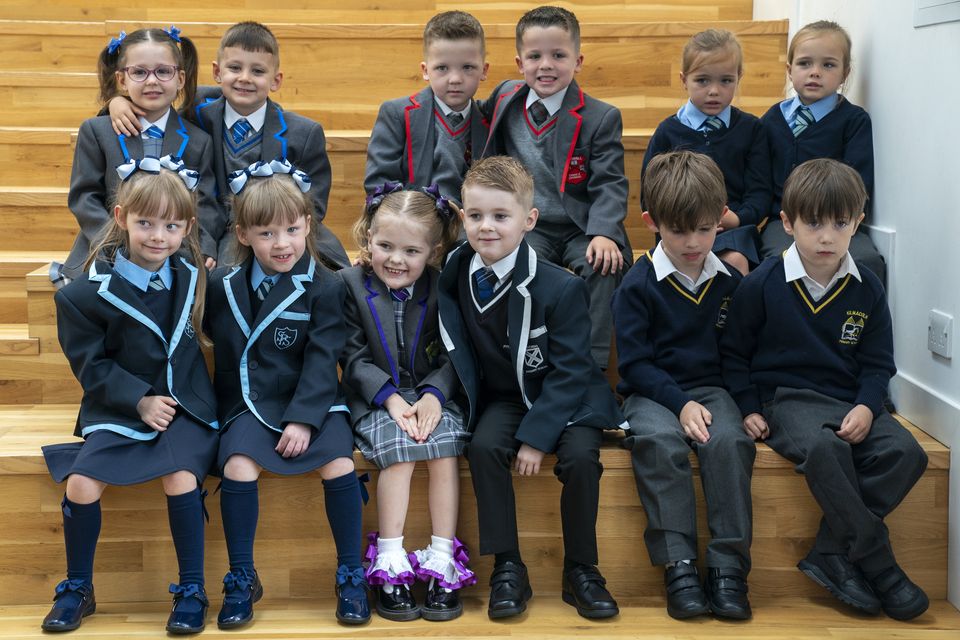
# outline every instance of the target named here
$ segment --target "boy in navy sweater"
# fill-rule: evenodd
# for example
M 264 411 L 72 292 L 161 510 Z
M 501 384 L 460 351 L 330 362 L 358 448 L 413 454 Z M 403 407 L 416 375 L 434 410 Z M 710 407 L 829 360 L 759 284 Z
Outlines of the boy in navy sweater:
M 867 192 L 857 171 L 834 159 L 816 159 L 801 164 L 785 182 L 781 217 L 784 228 L 795 240 L 782 257 L 769 258 L 743 281 L 732 302 L 721 347 L 724 380 L 742 412 L 744 429 L 796 464 L 824 513 L 813 548 L 797 567 L 844 603 L 869 614 L 882 610 L 894 619 L 907 620 L 922 614 L 928 606 L 927 595 L 907 577 L 896 561 L 883 518 L 900 503 L 925 470 L 927 457 L 915 440 L 882 406 L 890 377 L 895 373 L 891 320 L 881 282 L 869 270 L 858 268 L 847 250 L 862 218 Z
M 652 564 L 665 566 L 668 614 L 680 620 L 710 612 L 725 618 L 746 619 L 751 616 L 746 580 L 750 567 L 752 517 L 750 484 L 755 453 L 754 441 L 741 427 L 739 410 L 722 385 L 718 338 L 725 324 L 728 304 L 742 276 L 711 251 L 727 198 L 723 176 L 715 162 L 706 155 L 685 151 L 661 153 L 650 161 L 644 179 L 645 223 L 662 238 L 653 252 L 647 252 L 627 274 L 613 301 L 620 380 L 618 390 L 626 396 L 624 410 L 632 429 L 624 444 L 632 450 L 633 469 L 648 522 L 644 536 Z M 689 458 L 691 448 L 698 454 L 712 540 L 707 547 L 708 576 L 705 595 L 693 562 L 697 554 L 696 501 Z

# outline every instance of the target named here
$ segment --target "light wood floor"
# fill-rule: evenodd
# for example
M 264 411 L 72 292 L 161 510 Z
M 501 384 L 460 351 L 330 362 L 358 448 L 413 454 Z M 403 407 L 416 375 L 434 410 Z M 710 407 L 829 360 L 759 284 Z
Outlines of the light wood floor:
M 504 622 L 490 622 L 486 615 L 485 589 L 475 588 L 473 596 L 465 599 L 465 614 L 455 622 L 433 623 L 420 620 L 407 623 L 392 623 L 374 616 L 370 624 L 359 627 L 340 626 L 334 619 L 332 598 L 312 607 L 302 600 L 276 601 L 256 607 L 256 621 L 242 630 L 221 633 L 214 624 L 219 598 L 213 598 L 208 626 L 202 637 L 217 636 L 251 639 L 282 638 L 398 638 L 448 637 L 466 640 L 473 638 L 641 638 L 652 640 L 669 638 L 696 639 L 735 638 L 791 640 L 837 639 L 956 640 L 960 635 L 960 613 L 944 600 L 934 602 L 926 614 L 906 624 L 882 616 L 870 617 L 850 613 L 830 599 L 808 598 L 777 599 L 753 598 L 754 618 L 746 623 L 720 621 L 707 617 L 681 622 L 670 619 L 665 612 L 662 600 L 621 603 L 621 615 L 613 620 L 591 622 L 581 618 L 557 597 L 535 597 L 524 616 Z M 106 604 L 69 638 L 165 638 L 163 627 L 168 612 L 165 604 Z M 38 628 L 47 607 L 24 606 L 0 608 L 0 638 L 50 638 Z

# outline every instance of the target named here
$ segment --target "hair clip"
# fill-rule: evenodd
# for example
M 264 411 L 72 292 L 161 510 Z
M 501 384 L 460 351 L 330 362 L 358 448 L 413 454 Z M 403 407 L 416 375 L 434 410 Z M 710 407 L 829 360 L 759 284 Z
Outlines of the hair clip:
M 455 216 L 456 212 L 448 198 L 444 197 L 440 193 L 438 184 L 434 183 L 427 187 L 422 187 L 421 191 L 435 200 L 435 205 L 437 213 L 440 217 L 448 219 Z
M 180 177 L 189 191 L 195 191 L 199 184 L 200 176 L 197 171 L 187 169 L 181 158 L 177 156 L 168 155 L 161 158 L 147 156 L 139 160 L 131 158 L 115 168 L 122 181 L 126 181 L 138 170 L 153 174 L 159 174 L 161 169 L 166 169 L 175 173 Z
M 126 37 L 125 31 L 120 31 L 118 38 L 111 38 L 108 43 L 107 48 L 108 54 L 112 55 L 116 53 L 119 48 Z
M 245 169 L 234 171 L 227 176 L 228 183 L 231 190 L 235 195 L 241 193 L 246 186 L 250 177 L 268 177 L 278 174 L 286 174 L 290 175 L 301 191 L 305 193 L 311 188 L 311 178 L 304 172 L 297 169 L 285 158 L 279 156 L 270 162 L 258 161 Z
M 180 44 L 181 40 L 180 36 L 181 30 L 173 25 L 171 25 L 169 29 L 162 29 L 171 39 Z
M 386 181 L 366 197 L 365 206 L 365 210 L 369 213 L 375 210 L 379 207 L 383 199 L 388 195 L 395 192 L 403 190 L 403 186 L 400 182 Z

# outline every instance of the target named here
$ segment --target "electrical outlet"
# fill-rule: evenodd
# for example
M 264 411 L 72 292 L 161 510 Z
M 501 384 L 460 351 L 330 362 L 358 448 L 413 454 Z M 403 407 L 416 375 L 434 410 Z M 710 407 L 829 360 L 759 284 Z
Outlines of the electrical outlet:
M 951 358 L 952 340 L 952 328 L 953 316 L 940 311 L 933 309 L 929 311 L 928 328 L 928 349 L 934 353 L 945 358 Z

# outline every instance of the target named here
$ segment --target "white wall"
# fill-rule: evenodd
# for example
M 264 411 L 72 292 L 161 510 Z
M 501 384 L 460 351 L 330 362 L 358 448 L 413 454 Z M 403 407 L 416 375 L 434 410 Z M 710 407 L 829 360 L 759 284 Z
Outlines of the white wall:
M 755 19 L 790 19 L 791 36 L 803 24 L 822 19 L 836 20 L 848 30 L 853 42 L 853 72 L 843 92 L 871 114 L 874 130 L 876 182 L 873 210 L 874 239 L 892 265 L 888 276 L 894 322 L 896 356 L 899 372 L 891 387 L 899 412 L 951 448 L 949 571 L 949 600 L 960 608 L 960 344 L 960 190 L 960 66 L 960 22 L 914 28 L 912 0 L 756 0 Z M 926 348 L 927 316 L 932 307 L 954 316 L 953 360 L 933 356 Z

